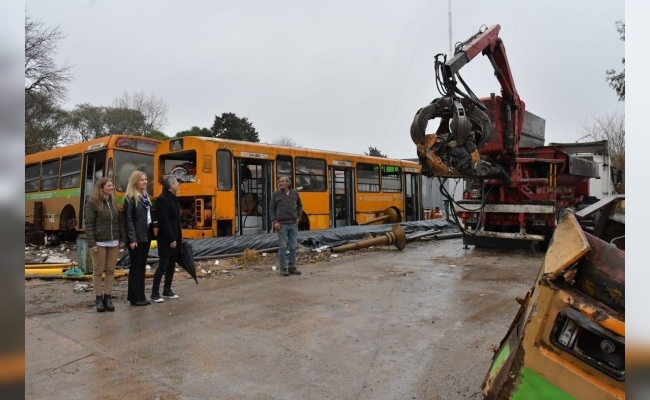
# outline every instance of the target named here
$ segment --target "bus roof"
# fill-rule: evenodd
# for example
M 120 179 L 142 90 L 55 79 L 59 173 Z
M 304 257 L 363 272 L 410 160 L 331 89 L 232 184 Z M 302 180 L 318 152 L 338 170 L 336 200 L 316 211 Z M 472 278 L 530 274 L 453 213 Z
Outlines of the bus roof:
M 163 142 L 162 140 L 148 137 L 131 135 L 115 134 L 76 143 L 26 155 L 25 160 L 26 163 L 36 162 L 53 158 L 59 157 L 63 155 L 72 154 L 87 151 L 92 151 L 110 147 L 133 151 L 153 154 L 156 151 L 151 151 L 138 144 L 154 144 L 156 148 L 159 143 Z
M 261 151 L 275 149 L 285 149 L 292 153 L 297 152 L 323 156 L 327 155 L 332 156 L 340 156 L 352 158 L 358 161 L 362 159 L 368 161 L 372 159 L 383 165 L 383 161 L 388 161 L 392 163 L 400 162 L 402 166 L 416 169 L 419 174 L 421 167 L 419 163 L 406 159 L 398 159 L 385 157 L 373 156 L 335 151 L 314 149 L 301 147 L 295 147 L 255 142 L 199 136 L 185 136 L 178 138 L 172 138 L 163 142 L 158 148 L 157 153 L 173 153 L 177 151 L 182 151 L 182 147 L 172 150 L 174 144 L 185 140 L 197 142 L 209 142 L 229 148 L 235 148 L 248 147 L 252 150 Z

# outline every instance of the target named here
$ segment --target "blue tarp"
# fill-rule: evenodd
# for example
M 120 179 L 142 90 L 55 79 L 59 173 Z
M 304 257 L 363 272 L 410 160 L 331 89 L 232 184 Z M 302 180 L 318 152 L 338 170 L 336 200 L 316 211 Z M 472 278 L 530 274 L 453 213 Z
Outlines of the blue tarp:
M 278 237 L 276 233 L 266 233 L 264 234 L 233 236 L 198 239 L 185 239 L 192 245 L 195 258 L 207 258 L 211 257 L 218 258 L 230 255 L 239 254 L 249 249 L 256 250 L 267 250 L 278 249 Z M 394 224 L 383 224 L 377 225 L 351 226 L 318 230 L 298 232 L 298 243 L 303 246 L 314 249 L 326 246 L 331 248 L 363 239 L 369 235 L 378 236 L 391 230 Z M 455 223 L 442 219 L 431 219 L 427 220 L 399 223 L 407 236 L 420 232 L 435 230 L 440 230 L 444 232 L 456 231 L 458 227 Z M 128 252 L 118 262 L 118 266 L 125 267 L 129 266 Z M 158 258 L 158 249 L 150 249 L 148 257 L 153 259 Z

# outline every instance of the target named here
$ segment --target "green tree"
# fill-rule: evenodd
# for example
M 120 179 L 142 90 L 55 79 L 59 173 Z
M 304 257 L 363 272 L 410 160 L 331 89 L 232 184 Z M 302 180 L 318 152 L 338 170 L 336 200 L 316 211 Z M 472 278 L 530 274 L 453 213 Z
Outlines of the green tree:
M 146 120 L 144 115 L 140 111 L 127 108 L 106 107 L 104 120 L 108 134 L 122 134 L 143 135 L 146 130 Z
M 35 21 L 27 14 L 25 20 L 25 153 L 28 154 L 53 148 L 58 143 L 60 135 L 65 126 L 60 119 L 65 116 L 65 112 L 60 105 L 66 98 L 67 92 L 66 85 L 71 79 L 70 71 L 71 67 L 65 64 L 58 65 L 54 59 L 59 43 L 65 36 L 58 28 L 47 27 L 41 22 Z
M 176 133 L 175 137 L 196 136 L 213 137 L 213 134 L 211 130 L 207 128 L 199 128 L 198 126 L 194 126 L 189 130 L 181 131 L 177 133 Z
M 30 154 L 54 148 L 59 144 L 61 135 L 65 127 L 63 122 L 65 118 L 66 112 L 52 103 L 52 101 L 44 94 L 35 92 L 25 96 L 25 154 Z
M 387 155 L 383 155 L 379 149 L 371 146 L 369 146 L 368 151 L 369 152 L 364 152 L 365 155 L 370 156 L 375 156 L 380 157 L 387 158 Z
M 105 122 L 106 115 L 104 107 L 93 106 L 87 103 L 75 105 L 75 109 L 67 113 L 66 123 L 73 137 L 72 142 L 77 142 L 84 141 L 104 136 L 107 134 Z
M 218 138 L 239 140 L 253 142 L 260 142 L 258 133 L 252 124 L 248 120 L 246 117 L 241 118 L 236 116 L 234 113 L 222 113 L 221 117 L 215 115 L 215 121 L 211 128 L 212 136 Z
M 150 137 L 155 139 L 166 140 L 170 139 L 171 138 L 164 133 L 158 130 L 154 129 L 150 131 L 144 136 Z
M 65 120 L 67 129 L 64 135 L 66 143 L 75 143 L 105 136 L 111 134 L 129 134 L 168 139 L 168 136 L 156 129 L 149 129 L 145 117 L 137 110 L 126 108 L 104 107 L 93 106 L 88 103 L 77 105 L 74 110 L 67 112 Z
M 620 73 L 612 69 L 606 71 L 607 76 L 606 79 L 610 87 L 614 89 L 620 101 L 625 101 L 625 57 L 622 58 L 623 69 Z M 617 21 L 616 24 L 618 32 L 622 41 L 625 41 L 625 23 L 621 21 Z

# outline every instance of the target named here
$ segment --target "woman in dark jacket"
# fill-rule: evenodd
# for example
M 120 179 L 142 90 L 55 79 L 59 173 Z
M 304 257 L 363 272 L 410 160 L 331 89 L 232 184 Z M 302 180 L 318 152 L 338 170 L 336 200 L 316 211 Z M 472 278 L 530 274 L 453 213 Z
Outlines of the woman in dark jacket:
M 153 281 L 151 299 L 154 302 L 159 303 L 164 301 L 159 292 L 160 283 L 164 274 L 165 280 L 162 295 L 167 298 L 176 299 L 180 297 L 171 290 L 172 282 L 175 270 L 175 265 L 180 255 L 180 251 L 182 240 L 182 232 L 180 222 L 180 206 L 176 195 L 179 185 L 178 181 L 174 176 L 168 175 L 164 175 L 161 180 L 163 190 L 160 196 L 156 200 L 156 210 L 158 225 L 157 241 L 158 245 L 159 264 L 154 274 Z
M 114 311 L 111 295 L 114 282 L 114 273 L 119 251 L 119 247 L 123 247 L 126 241 L 124 222 L 120 215 L 114 193 L 114 183 L 108 178 L 104 177 L 97 180 L 90 198 L 86 205 L 84 216 L 85 229 L 89 251 L 92 257 L 93 267 L 93 283 L 97 312 Z M 104 276 L 102 289 L 102 274 Z
M 131 305 L 144 306 L 151 304 L 146 298 L 145 291 L 145 276 L 146 264 L 153 231 L 152 224 L 151 203 L 147 191 L 147 174 L 137 170 L 131 173 L 124 197 L 124 208 L 126 231 L 130 263 L 128 279 L 128 290 L 127 299 Z

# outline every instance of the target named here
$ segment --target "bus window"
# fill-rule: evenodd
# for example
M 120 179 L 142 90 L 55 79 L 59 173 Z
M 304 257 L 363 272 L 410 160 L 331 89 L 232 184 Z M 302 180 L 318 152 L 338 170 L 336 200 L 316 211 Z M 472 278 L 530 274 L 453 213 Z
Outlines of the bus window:
M 115 147 L 118 148 L 143 152 L 151 154 L 155 152 L 158 144 L 158 140 L 154 139 L 138 138 L 133 138 L 121 137 L 116 140 Z
M 160 160 L 161 176 L 164 175 L 170 174 L 182 183 L 185 182 L 193 182 L 196 178 L 196 154 L 193 150 L 188 152 L 178 153 L 174 153 L 167 156 L 162 156 Z
M 218 190 L 232 190 L 232 156 L 229 150 L 217 150 L 217 168 Z
M 322 159 L 314 159 L 310 158 L 296 157 L 296 176 L 295 189 L 301 191 L 326 191 L 326 161 Z
M 152 156 L 148 154 L 142 154 L 118 150 L 114 150 L 114 162 L 117 169 L 117 173 L 115 182 L 116 190 L 121 191 L 125 191 L 127 186 L 130 175 L 135 169 L 146 173 L 148 179 L 147 192 L 151 194 L 153 189 L 153 173 Z
M 33 164 L 25 167 L 25 193 L 38 191 L 39 187 L 39 176 L 40 164 Z
M 114 163 L 113 158 L 109 158 L 108 163 L 107 173 L 107 177 L 114 181 Z
M 379 182 L 380 184 L 379 168 L 377 164 L 372 164 L 358 163 L 357 166 L 357 190 L 360 192 L 379 192 Z
M 281 176 L 286 176 L 293 180 L 293 165 L 292 156 L 278 155 L 276 158 L 277 169 L 276 182 L 278 181 Z
M 383 165 L 381 168 L 382 190 L 384 192 L 398 192 L 398 193 L 402 191 L 401 184 L 401 168 L 397 166 L 387 165 Z
M 52 161 L 44 162 L 42 166 L 41 179 L 41 190 L 52 190 L 57 189 L 57 186 L 59 174 L 59 168 L 60 160 L 57 159 Z
M 62 161 L 61 175 L 59 187 L 62 189 L 79 187 L 80 180 L 81 166 L 81 154 L 71 157 L 64 158 Z
M 85 206 L 97 179 L 106 176 L 112 178 L 116 186 L 115 195 L 121 200 L 127 185 L 130 174 L 137 169 L 145 172 L 149 175 L 150 191 L 153 186 L 153 154 L 161 140 L 127 135 L 111 135 L 25 155 L 25 223 L 28 228 L 34 226 L 43 231 L 60 235 L 73 235 L 84 231 Z M 34 213 L 36 202 L 41 203 L 43 210 L 47 210 L 47 219 Z

